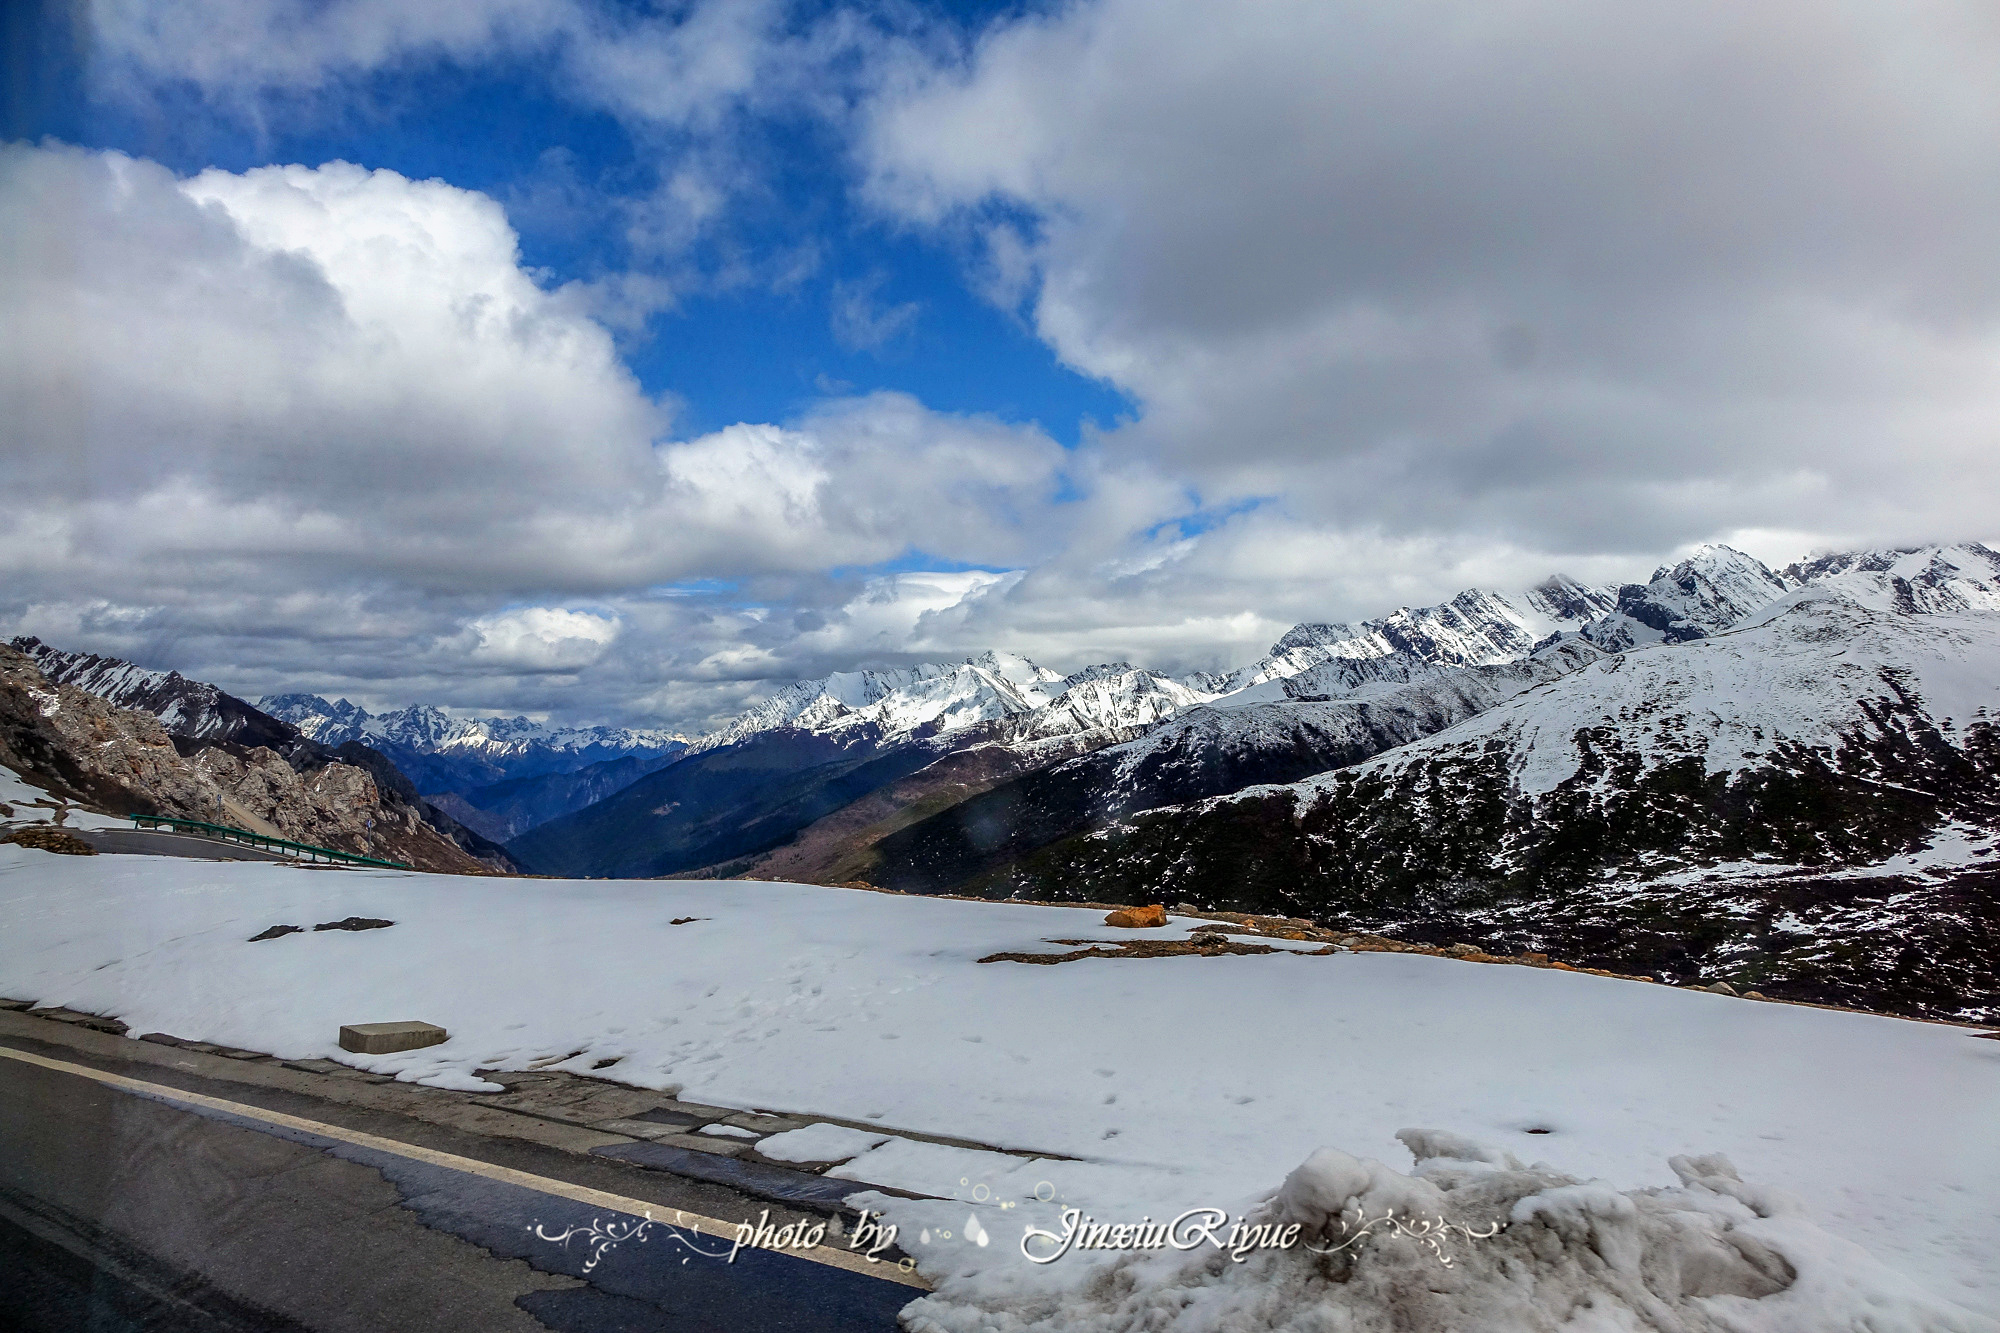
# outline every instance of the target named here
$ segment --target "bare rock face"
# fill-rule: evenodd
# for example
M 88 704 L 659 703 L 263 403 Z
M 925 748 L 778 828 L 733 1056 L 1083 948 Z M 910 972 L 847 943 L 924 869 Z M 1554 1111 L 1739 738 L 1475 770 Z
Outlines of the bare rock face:
M 1164 926 L 1167 922 L 1164 906 L 1159 903 L 1144 906 L 1115 910 L 1107 914 L 1105 921 L 1108 926 L 1128 928 L 1148 928 Z
M 423 822 L 417 811 L 402 803 L 385 803 L 370 773 L 352 764 L 328 763 L 303 775 L 271 748 L 215 745 L 183 759 L 160 720 L 148 713 L 122 708 L 73 686 L 52 686 L 25 654 L 0 645 L 0 763 L 37 776 L 57 794 L 115 814 L 156 814 L 227 824 L 230 809 L 241 810 L 289 840 L 457 873 L 488 873 L 488 869 Z
M 207 810 L 215 809 L 214 792 L 182 762 L 165 729 L 151 715 L 120 709 L 75 687 L 51 685 L 23 653 L 0 646 L 0 763 L 39 775 L 57 795 L 87 802 L 118 813 L 187 814 L 190 818 L 205 798 Z
M 417 824 L 409 810 L 387 811 L 372 776 L 356 766 L 332 763 L 306 774 L 298 773 L 283 756 L 261 745 L 240 755 L 218 746 L 201 750 L 189 763 L 238 805 L 291 840 L 371 855 L 382 855 L 391 824 Z

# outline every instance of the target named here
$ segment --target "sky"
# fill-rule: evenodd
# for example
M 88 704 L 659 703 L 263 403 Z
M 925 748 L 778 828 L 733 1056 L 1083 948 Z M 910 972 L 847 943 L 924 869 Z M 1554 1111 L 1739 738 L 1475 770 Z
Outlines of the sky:
M 1557 570 L 1591 582 L 1636 581 L 1702 542 L 1727 542 L 1777 565 L 1820 551 L 1988 537 L 2000 470 L 2000 13 L 1983 0 L 1632 6 L 1582 0 L 1280 0 L 1245 8 L 1172 0 L 983 4 L 544 0 L 22 0 L 0 16 L 0 630 L 176 669 L 231 689 L 702 730 L 797 677 L 1010 649 L 1061 670 L 1117 659 L 1177 672 L 1245 663 L 1296 621 L 1371 617 L 1477 586 L 1521 588 Z

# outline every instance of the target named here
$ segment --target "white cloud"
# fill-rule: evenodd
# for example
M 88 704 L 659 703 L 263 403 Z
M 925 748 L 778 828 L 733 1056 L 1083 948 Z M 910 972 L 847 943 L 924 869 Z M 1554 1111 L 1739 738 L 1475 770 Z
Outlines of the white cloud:
M 895 394 L 829 403 L 791 428 L 747 424 L 688 441 L 668 439 L 665 412 L 644 397 L 600 324 L 523 273 L 503 211 L 477 193 L 338 163 L 174 178 L 155 165 L 121 156 L 13 147 L 0 154 L 0 214 L 19 249 L 0 282 L 0 310 L 18 351 L 0 369 L 0 386 L 16 413 L 8 450 L 24 489 L 17 516 L 40 523 L 41 545 L 140 580 L 149 562 L 251 559 L 316 562 L 319 575 L 386 576 L 441 590 L 557 584 L 603 589 L 679 579 L 868 564 L 917 545 L 954 560 L 1019 556 L 1064 465 L 1063 451 L 1035 430 L 931 413 Z
M 616 599 L 684 580 L 765 580 L 769 597 L 823 602 L 827 574 L 926 551 L 943 560 L 1015 566 L 1054 546 L 1059 532 L 1048 501 L 1063 487 L 1070 457 L 1036 428 L 930 412 L 910 398 L 887 394 L 828 402 L 787 426 L 746 424 L 678 441 L 573 290 L 544 291 L 522 267 L 504 211 L 482 194 L 340 163 L 177 178 L 156 164 L 115 154 L 10 145 L 0 149 L 0 226 L 14 248 L 0 275 L 0 398 L 10 405 L 3 460 L 11 502 L 0 528 L 1 612 L 19 628 L 75 626 L 65 639 L 271 688 L 282 671 L 400 679 L 459 698 L 477 676 L 510 701 L 537 687 L 505 675 L 569 669 L 602 647 L 615 692 L 655 689 L 659 672 L 699 662 L 715 645 L 699 628 L 714 614 L 687 606 L 670 625 L 643 618 L 630 663 L 578 622 L 487 620 L 497 604 L 557 608 L 580 596 L 622 618 Z M 656 634 L 691 646 L 662 652 Z
M 1983 494 L 2000 482 L 2000 280 L 1985 251 L 2000 224 L 2000 28 L 1975 0 L 1825 7 L 1792 0 L 1749 7 L 1717 1 L 1636 9 L 1560 0 L 1496 6 L 1295 0 L 1246 13 L 1185 0 L 1096 0 L 996 23 L 963 59 L 889 84 L 869 111 L 863 150 L 871 198 L 896 218 L 990 237 L 984 287 L 1009 308 L 1030 289 L 1037 330 L 1067 363 L 1121 385 L 1142 405 L 1141 420 L 1104 440 L 1111 456 L 1152 461 L 1207 497 L 1275 495 L 1297 520 L 1346 532 L 1464 535 L 1564 552 L 1651 551 L 1744 526 L 1788 524 L 1827 539 L 1943 537 L 1983 529 Z
M 617 617 L 557 608 L 527 607 L 481 617 L 467 627 L 476 642 L 468 654 L 473 662 L 522 671 L 574 671 L 597 662 L 618 636 L 621 626 Z

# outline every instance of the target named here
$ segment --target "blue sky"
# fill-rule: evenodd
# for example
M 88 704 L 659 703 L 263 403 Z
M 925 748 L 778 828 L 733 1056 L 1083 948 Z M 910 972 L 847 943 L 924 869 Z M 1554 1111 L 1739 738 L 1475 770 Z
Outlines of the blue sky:
M 1637 578 L 1696 543 L 1725 540 L 1776 564 L 1825 548 L 1983 538 L 2000 460 L 2000 287 L 1987 250 L 2000 221 L 2000 39 L 1974 0 L 1854 5 L 1832 20 L 1803 0 L 1637 12 L 1579 0 L 1389 9 L 1341 0 L 1287 0 L 1239 13 L 1187 0 L 1077 0 L 1028 6 L 765 0 L 469 0 L 433 7 L 374 0 L 150 0 L 7 8 L 0 156 L 6 479 L 18 501 L 0 529 L 0 629 L 176 668 L 238 689 L 703 727 L 797 676 L 1011 649 L 1063 669 L 1119 658 L 1177 671 L 1246 662 L 1296 621 L 1358 618 L 1562 572 L 1600 583 Z
M 1132 401 L 1111 384 L 1065 367 L 1022 317 L 978 296 L 967 283 L 968 249 L 950 236 L 918 233 L 853 206 L 855 173 L 841 138 L 818 119 L 792 114 L 745 127 L 738 150 L 755 161 L 759 179 L 720 225 L 674 267 L 692 266 L 687 294 L 624 335 L 626 358 L 648 393 L 678 400 L 677 429 L 700 434 L 740 421 L 787 420 L 836 385 L 836 392 L 902 391 L 944 411 L 979 412 L 1041 425 L 1064 444 L 1076 444 L 1085 423 L 1108 426 L 1133 413 Z M 56 140 L 150 158 L 186 175 L 214 166 L 238 172 L 270 163 L 344 160 L 421 179 L 436 177 L 508 202 L 525 261 L 551 285 L 659 266 L 627 240 L 617 201 L 652 189 L 686 143 L 641 142 L 618 117 L 562 97 L 548 59 L 523 58 L 479 68 L 432 60 L 372 74 L 333 95 L 263 96 L 250 111 L 167 85 L 141 105 L 91 86 L 89 33 L 72 27 L 61 4 L 44 3 L 35 28 L 38 59 L 27 106 L 9 106 L 6 138 Z M 879 342 L 863 345 L 836 335 L 835 305 L 851 292 L 877 312 L 916 307 Z M 933 18 L 970 33 L 1021 6 L 956 4 L 934 7 Z M 764 271 L 732 281 L 726 270 L 741 265 Z

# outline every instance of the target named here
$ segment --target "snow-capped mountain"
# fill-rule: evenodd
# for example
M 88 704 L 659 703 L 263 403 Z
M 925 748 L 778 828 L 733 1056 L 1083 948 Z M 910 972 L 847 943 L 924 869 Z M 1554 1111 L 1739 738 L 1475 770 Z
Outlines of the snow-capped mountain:
M 1711 979 L 1719 974 L 1808 998 L 1965 1015 L 1972 996 L 1995 994 L 2000 973 L 1988 944 L 2000 929 L 1994 857 L 2000 842 L 2000 615 L 1869 609 L 1833 588 L 1808 586 L 1767 603 L 1729 631 L 1604 657 L 1424 738 L 1317 777 L 1148 812 L 1055 843 L 970 886 L 1000 896 L 1172 901 L 1303 915 L 1447 940 L 1489 938 L 1590 959 L 1601 966 Z
M 1925 613 L 1964 611 L 2000 611 L 2000 554 L 1979 543 L 1952 546 L 1912 548 L 1827 555 L 1790 565 L 1781 574 L 1792 587 L 1815 585 L 1834 589 L 1873 609 Z
M 1541 640 L 1585 626 L 1616 608 L 1616 591 L 1586 587 L 1560 576 L 1519 594 L 1470 589 L 1439 606 L 1401 609 L 1384 618 L 1352 624 L 1301 624 L 1288 631 L 1261 660 L 1228 673 L 1195 673 L 1178 678 L 1122 662 L 1089 666 L 1066 677 L 1014 654 L 991 651 L 962 663 L 843 673 L 795 683 L 689 747 L 693 753 L 736 744 L 761 733 L 787 728 L 837 736 L 869 733 L 883 739 L 944 735 L 1004 719 L 1015 723 L 1014 734 L 1028 738 L 1156 724 L 1196 705 L 1272 682 L 1298 679 L 1295 697 L 1335 697 L 1371 684 L 1402 683 L 1457 668 L 1523 661 Z
M 1373 687 L 1394 687 L 1461 669 L 1523 661 L 1539 646 L 1565 636 L 1581 637 L 1610 652 L 1702 637 L 1719 632 L 1788 591 L 1823 576 L 1816 572 L 1778 575 L 1742 551 L 1707 545 L 1673 566 L 1657 569 L 1649 583 L 1596 589 L 1560 574 L 1514 593 L 1473 587 L 1434 607 L 1403 607 L 1387 616 L 1356 622 L 1296 624 L 1261 659 L 1226 673 L 1197 672 L 1177 678 L 1126 663 L 1094 665 L 1067 677 L 1013 653 L 990 652 L 960 663 L 841 673 L 797 682 L 691 745 L 695 753 L 741 743 L 766 731 L 799 730 L 830 736 L 942 736 L 1002 720 L 1018 720 L 1020 735 L 1046 736 L 1101 728 L 1153 725 L 1199 704 L 1241 695 L 1242 702 L 1339 698 Z M 1961 570 L 1948 586 L 1963 600 L 1989 587 Z M 1827 557 L 1827 574 L 1854 562 L 1873 570 L 1883 555 Z M 2000 566 L 1977 565 L 2000 603 Z M 1984 547 L 1953 548 L 1969 570 Z
M 1065 678 L 1018 655 L 990 652 L 961 664 L 924 664 L 908 668 L 836 673 L 825 678 L 797 682 L 720 729 L 695 741 L 690 750 L 700 752 L 738 743 L 757 733 L 787 728 L 831 734 L 859 735 L 871 731 L 884 738 L 947 732 L 1032 711 L 1051 702 Z
M 972 751 L 1005 751 L 983 763 L 1010 771 L 1035 768 L 1132 737 L 1208 697 L 1177 680 L 1123 663 L 1099 664 L 1066 677 L 1014 654 L 988 653 L 963 663 L 848 673 L 797 683 L 691 747 L 685 759 L 632 784 L 611 798 L 531 830 L 511 844 L 532 861 L 564 873 L 597 875 L 668 874 L 694 870 L 766 851 L 814 820 L 949 758 Z M 917 802 L 935 796 L 918 782 Z
M 198 740 L 226 740 L 253 746 L 262 745 L 281 750 L 297 737 L 290 729 L 273 725 L 270 716 L 210 683 L 183 678 L 178 672 L 147 669 L 114 657 L 58 649 L 32 636 L 13 639 L 11 647 L 27 655 L 50 683 L 72 685 L 117 705 L 154 714 L 170 734 Z
M 420 705 L 374 715 L 344 699 L 331 702 L 313 694 L 268 695 L 258 700 L 258 708 L 293 725 L 321 744 L 336 745 L 354 739 L 389 754 L 426 793 L 454 792 L 511 779 L 574 771 L 590 765 L 629 756 L 664 757 L 685 749 L 685 738 L 674 732 L 602 726 L 579 728 L 550 727 L 522 717 L 456 717 L 434 706 Z
M 1708 545 L 1674 566 L 1657 569 L 1649 583 L 1626 585 L 1617 590 L 1615 609 L 1583 626 L 1580 634 L 1610 652 L 1666 643 L 1682 643 L 1727 630 L 1797 586 L 1748 555 L 1726 546 Z
M 1155 788 L 1143 781 L 1127 797 L 1159 803 L 1317 771 L 1420 735 L 1505 695 L 1499 680 L 1547 678 L 1548 662 L 1486 680 L 1465 673 L 1525 664 L 1539 644 L 1580 641 L 1561 661 L 1595 654 L 1579 633 L 1616 612 L 1618 593 L 1558 576 L 1513 595 L 1473 588 L 1438 606 L 1400 609 L 1380 619 L 1350 624 L 1303 624 L 1286 633 L 1264 658 L 1234 672 L 1175 677 L 1122 662 L 1089 666 L 1066 677 L 1016 654 L 989 652 L 961 663 L 851 672 L 796 683 L 691 745 L 686 762 L 640 781 L 602 808 L 580 810 L 524 835 L 519 847 L 532 861 L 575 874 L 679 873 L 767 849 L 844 804 L 890 786 L 919 809 L 1001 782 L 1026 783 L 1039 770 L 1136 738 L 1198 710 L 1221 710 L 1192 732 L 1213 754 L 1180 751 Z M 1072 774 L 1047 835 L 1103 812 L 1102 802 L 1075 793 Z M 1353 710 L 1318 717 L 1306 706 L 1400 691 L 1401 697 L 1376 705 L 1356 740 Z M 912 776 L 949 756 L 994 749 L 1005 753 L 942 765 L 930 779 Z M 1304 711 L 1282 720 L 1251 705 Z M 882 820 L 869 820 L 865 837 L 879 837 Z M 1012 800 L 1012 785 L 987 802 Z M 812 787 L 814 771 L 832 786 Z
M 1036 740 L 1080 733 L 1150 726 L 1212 696 L 1164 674 L 1121 663 L 1095 665 L 1066 676 L 1014 654 L 991 652 L 958 664 L 925 664 L 903 669 L 856 671 L 796 683 L 689 747 L 693 754 L 741 743 L 762 733 L 793 729 L 846 740 L 866 738 L 878 744 L 955 735 L 980 728 L 982 740 Z
M 1730 778 L 1775 759 L 1806 763 L 1839 757 L 1865 736 L 1936 737 L 1947 745 L 1972 743 L 2000 718 L 2000 618 L 1941 614 L 1917 616 L 1870 610 L 1831 588 L 1806 588 L 1767 605 L 1733 631 L 1667 651 L 1623 654 L 1600 660 L 1558 685 L 1493 707 L 1449 732 L 1354 768 L 1354 780 L 1448 759 L 1472 761 L 1504 753 L 1509 788 L 1532 799 L 1562 788 L 1604 793 L 1627 779 L 1605 760 L 1614 753 L 1637 761 L 1640 775 L 1668 764 L 1698 759 L 1704 778 Z M 1885 760 L 1856 751 L 1846 772 L 1877 771 Z M 1313 779 L 1315 791 L 1335 779 Z
M 1521 661 L 1455 668 L 1416 667 L 1407 680 L 1329 695 L 1288 695 L 1284 691 L 1333 663 L 1191 707 L 1139 737 L 1017 777 L 879 840 L 864 863 L 870 881 L 905 891 L 978 890 L 985 879 L 1050 844 L 1136 811 L 1202 799 L 1263 783 L 1289 782 L 1365 759 L 1473 717 L 1512 696 L 1560 678 L 1603 656 L 1586 641 L 1570 637 Z
M 1410 679 L 1412 670 L 1490 665 L 1525 659 L 1539 641 L 1566 630 L 1574 631 L 1614 610 L 1618 598 L 1613 590 L 1590 588 L 1558 575 L 1533 588 L 1512 595 L 1484 589 L 1469 589 L 1439 606 L 1401 609 L 1386 617 L 1358 623 L 1299 624 L 1279 639 L 1266 657 L 1225 676 L 1218 694 L 1229 693 L 1276 679 L 1295 676 L 1331 662 L 1355 664 L 1344 669 L 1357 679 Z M 1382 674 L 1368 672 L 1365 663 L 1399 663 Z
M 297 726 L 320 743 L 336 744 L 350 739 L 378 739 L 431 752 L 465 751 L 493 755 L 515 755 L 535 749 L 582 750 L 595 746 L 628 751 L 673 749 L 686 743 L 682 734 L 665 730 L 599 726 L 561 729 L 534 722 L 525 717 L 456 717 L 435 706 L 421 705 L 373 715 L 343 699 L 331 703 L 311 694 L 287 694 L 261 697 L 258 707 Z

